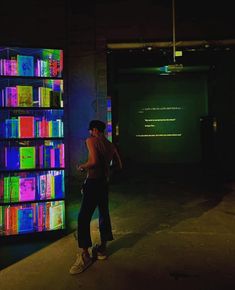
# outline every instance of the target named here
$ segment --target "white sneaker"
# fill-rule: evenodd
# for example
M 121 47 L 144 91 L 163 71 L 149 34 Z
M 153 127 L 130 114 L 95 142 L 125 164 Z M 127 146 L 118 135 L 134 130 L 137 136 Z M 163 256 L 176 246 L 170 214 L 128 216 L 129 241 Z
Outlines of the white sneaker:
M 101 245 L 100 247 L 97 243 L 92 249 L 92 256 L 94 260 L 105 260 L 107 259 L 107 255 L 106 250 L 101 249 Z
M 92 260 L 90 256 L 87 256 L 83 254 L 78 254 L 75 262 L 70 269 L 70 274 L 76 274 L 81 273 L 85 270 L 92 264 Z

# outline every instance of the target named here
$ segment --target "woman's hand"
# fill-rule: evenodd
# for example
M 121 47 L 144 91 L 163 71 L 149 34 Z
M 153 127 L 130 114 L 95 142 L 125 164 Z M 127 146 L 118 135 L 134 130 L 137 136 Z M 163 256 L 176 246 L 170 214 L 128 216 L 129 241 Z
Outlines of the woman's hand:
M 85 170 L 83 166 L 83 164 L 79 165 L 76 165 L 76 169 L 80 172 L 83 172 Z

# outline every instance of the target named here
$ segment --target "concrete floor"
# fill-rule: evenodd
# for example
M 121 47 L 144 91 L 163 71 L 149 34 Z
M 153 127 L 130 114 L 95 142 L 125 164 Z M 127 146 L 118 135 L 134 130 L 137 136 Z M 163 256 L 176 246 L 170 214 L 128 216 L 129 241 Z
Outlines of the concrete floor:
M 105 261 L 97 261 L 83 273 L 73 276 L 69 274 L 69 268 L 74 261 L 77 250 L 77 245 L 72 232 L 41 247 L 1 270 L 0 275 L 0 290 L 42 290 L 47 289 L 68 290 L 72 289 L 129 290 L 138 290 L 157 289 L 161 290 L 186 289 L 204 290 L 235 289 L 235 183 L 222 181 L 216 176 L 206 177 L 199 173 L 185 169 L 176 173 L 162 173 L 153 168 L 150 170 L 146 169 L 138 174 L 138 170 L 129 175 L 123 175 L 118 178 L 118 182 L 114 180 L 111 187 L 110 198 L 111 215 L 115 240 L 110 243 L 108 248 L 109 258 Z M 97 218 L 94 218 L 91 225 L 92 235 L 94 243 L 99 241 Z M 77 211 L 77 204 L 71 205 L 70 212 Z M 76 225 L 76 221 L 71 219 L 72 227 Z M 12 244 L 12 256 L 16 245 Z

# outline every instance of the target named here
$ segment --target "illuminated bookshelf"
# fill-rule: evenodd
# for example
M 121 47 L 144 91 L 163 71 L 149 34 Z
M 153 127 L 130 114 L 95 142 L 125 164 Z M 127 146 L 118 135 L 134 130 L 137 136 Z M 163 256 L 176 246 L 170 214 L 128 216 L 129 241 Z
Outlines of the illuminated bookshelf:
M 64 142 L 64 118 L 63 95 L 63 51 L 59 49 L 45 49 L 9 47 L 0 47 L 0 237 L 58 230 L 63 230 L 65 226 L 65 185 Z

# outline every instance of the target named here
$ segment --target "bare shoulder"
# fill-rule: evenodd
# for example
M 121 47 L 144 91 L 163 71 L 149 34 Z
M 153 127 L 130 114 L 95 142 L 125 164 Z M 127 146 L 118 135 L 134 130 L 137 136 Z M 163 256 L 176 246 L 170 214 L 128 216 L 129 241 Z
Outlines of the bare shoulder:
M 96 138 L 92 137 L 88 137 L 86 140 L 86 143 L 90 145 L 94 145 L 96 142 Z

